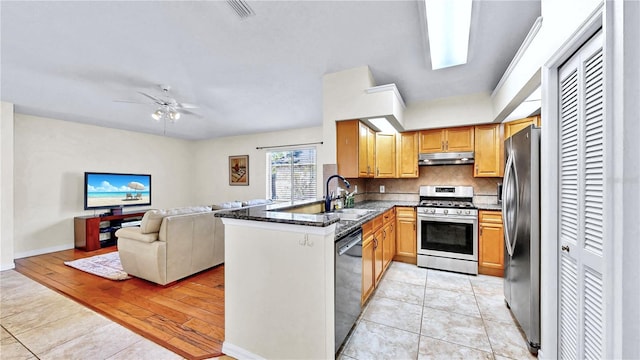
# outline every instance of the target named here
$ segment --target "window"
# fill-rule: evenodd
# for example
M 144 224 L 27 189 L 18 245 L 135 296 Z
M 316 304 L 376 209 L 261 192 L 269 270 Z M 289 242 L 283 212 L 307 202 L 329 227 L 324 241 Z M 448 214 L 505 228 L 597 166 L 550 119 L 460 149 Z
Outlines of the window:
M 267 179 L 269 198 L 275 201 L 308 200 L 316 199 L 317 188 L 316 153 L 316 148 L 309 148 L 307 149 L 301 149 L 267 152 L 267 159 L 268 164 Z

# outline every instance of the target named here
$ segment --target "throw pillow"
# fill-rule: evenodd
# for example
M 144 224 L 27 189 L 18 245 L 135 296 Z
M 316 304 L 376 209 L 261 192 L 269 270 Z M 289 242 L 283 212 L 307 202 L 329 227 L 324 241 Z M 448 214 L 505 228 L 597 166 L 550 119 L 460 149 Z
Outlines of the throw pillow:
M 165 216 L 165 212 L 162 210 L 154 209 L 146 212 L 143 217 L 141 221 L 140 230 L 142 234 L 146 234 L 159 232 L 163 217 Z

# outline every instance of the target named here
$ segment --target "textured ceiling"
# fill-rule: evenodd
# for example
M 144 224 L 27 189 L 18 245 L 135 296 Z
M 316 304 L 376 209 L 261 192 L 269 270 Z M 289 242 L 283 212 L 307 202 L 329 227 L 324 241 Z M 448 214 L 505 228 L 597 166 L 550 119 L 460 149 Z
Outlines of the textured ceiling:
M 493 90 L 540 12 L 540 1 L 474 1 L 468 65 L 431 71 L 421 29 L 418 2 L 411 1 L 259 1 L 249 2 L 256 15 L 241 20 L 225 1 L 176 2 L 164 1 L 1 2 L 1 99 L 15 104 L 16 112 L 110 127 L 190 139 L 200 139 L 322 125 L 322 74 L 369 65 L 377 84 L 395 83 L 406 103 Z M 137 91 L 159 94 L 158 84 L 171 84 L 171 94 L 179 101 L 199 105 L 198 116 L 184 115 L 176 124 L 159 124 L 149 116 L 156 107 Z M 119 102 L 113 100 L 139 101 L 146 104 Z

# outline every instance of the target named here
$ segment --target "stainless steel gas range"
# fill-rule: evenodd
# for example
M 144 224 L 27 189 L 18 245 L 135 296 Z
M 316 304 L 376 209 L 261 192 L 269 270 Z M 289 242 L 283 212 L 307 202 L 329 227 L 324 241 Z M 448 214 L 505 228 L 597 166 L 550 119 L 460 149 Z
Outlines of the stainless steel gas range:
M 420 186 L 420 203 L 417 209 L 417 266 L 452 271 L 477 275 L 478 271 L 478 212 L 473 203 L 473 188 L 469 186 Z

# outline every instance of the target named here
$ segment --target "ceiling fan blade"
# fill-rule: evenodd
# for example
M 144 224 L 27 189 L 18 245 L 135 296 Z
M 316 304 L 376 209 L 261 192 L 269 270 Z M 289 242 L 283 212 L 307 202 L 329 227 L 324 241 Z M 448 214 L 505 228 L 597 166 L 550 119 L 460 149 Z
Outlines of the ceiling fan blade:
M 113 100 L 113 102 L 129 103 L 138 104 L 143 104 L 148 105 L 152 104 L 152 103 L 136 101 L 124 100 Z
M 179 108 L 181 109 L 178 109 L 178 112 L 185 114 L 194 115 L 192 116 L 201 117 L 203 116 L 199 114 L 192 111 L 187 110 L 183 108 Z
M 165 103 L 165 101 L 159 98 L 152 95 L 150 95 L 140 91 L 138 91 L 138 93 L 152 100 L 157 104 L 160 105 L 164 105 Z
M 193 104 L 185 103 L 177 103 L 176 106 L 181 109 L 196 109 L 200 107 L 198 106 Z

